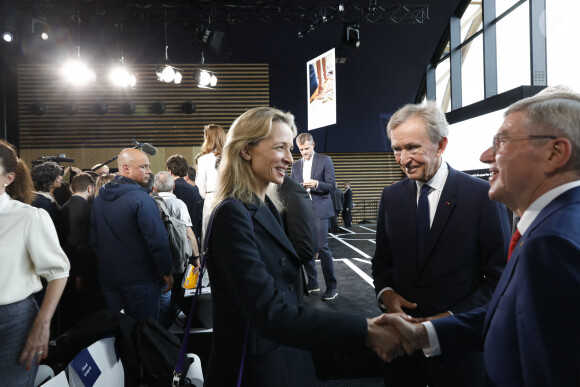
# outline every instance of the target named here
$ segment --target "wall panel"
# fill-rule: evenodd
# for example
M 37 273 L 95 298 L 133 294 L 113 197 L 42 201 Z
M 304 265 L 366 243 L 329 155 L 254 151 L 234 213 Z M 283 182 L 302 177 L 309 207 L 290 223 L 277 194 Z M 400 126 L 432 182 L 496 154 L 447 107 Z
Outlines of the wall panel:
M 269 73 L 267 64 L 220 64 L 207 66 L 218 76 L 218 85 L 214 90 L 197 88 L 192 76 L 196 65 L 174 64 L 183 70 L 183 80 L 180 85 L 166 84 L 157 81 L 155 74 L 156 64 L 131 66 L 139 81 L 135 89 L 121 89 L 112 87 L 108 82 L 107 67 L 101 65 L 93 68 L 97 75 L 97 82 L 83 87 L 71 87 L 64 82 L 54 65 L 19 65 L 18 70 L 19 126 L 20 149 L 46 149 L 127 147 L 133 138 L 159 146 L 199 146 L 203 139 L 203 126 L 209 123 L 216 123 L 228 128 L 235 118 L 250 108 L 269 105 Z M 109 107 L 108 113 L 99 116 L 93 107 L 98 100 L 107 103 Z M 155 101 L 164 101 L 167 110 L 162 114 L 155 114 L 150 107 Z M 32 104 L 37 101 L 43 102 L 46 108 L 45 114 L 38 116 L 33 114 Z M 197 110 L 192 114 L 184 114 L 181 107 L 185 101 L 194 101 Z M 121 107 L 126 101 L 136 104 L 136 112 L 131 115 L 124 114 Z M 63 105 L 73 102 L 77 105 L 77 114 L 70 115 L 63 112 Z

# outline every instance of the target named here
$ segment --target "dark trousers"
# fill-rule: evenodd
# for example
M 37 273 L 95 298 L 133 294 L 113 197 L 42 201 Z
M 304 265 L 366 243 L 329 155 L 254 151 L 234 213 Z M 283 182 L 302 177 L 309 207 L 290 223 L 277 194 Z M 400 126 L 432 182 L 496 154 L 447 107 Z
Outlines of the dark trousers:
M 337 289 L 337 282 L 334 269 L 333 257 L 328 247 L 328 224 L 329 218 L 321 219 L 315 216 L 314 221 L 315 235 L 316 251 L 320 260 L 324 278 L 327 289 Z M 313 259 L 304 264 L 304 266 L 308 279 L 308 288 L 319 288 L 318 284 L 316 266 L 316 261 Z
M 338 233 L 339 231 L 338 219 L 339 217 L 340 211 L 336 211 L 336 215 L 334 217 L 330 218 L 329 224 L 328 231 L 334 233 Z
M 391 364 L 385 364 L 385 368 L 384 383 L 385 387 L 423 387 L 427 386 L 432 387 L 483 387 L 485 384 L 485 366 L 483 354 L 481 353 L 460 358 L 449 359 L 444 356 L 437 356 L 428 358 L 424 356 L 422 352 L 420 350 L 411 356 L 395 359 Z
M 352 225 L 352 218 L 351 211 L 342 210 L 342 216 L 344 223 L 345 227 L 351 227 Z

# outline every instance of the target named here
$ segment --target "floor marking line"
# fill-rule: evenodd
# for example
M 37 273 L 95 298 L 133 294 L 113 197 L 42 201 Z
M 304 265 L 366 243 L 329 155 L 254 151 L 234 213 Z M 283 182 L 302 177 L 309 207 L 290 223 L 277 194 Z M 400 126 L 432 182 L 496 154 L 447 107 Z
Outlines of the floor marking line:
M 353 250 L 357 252 L 361 255 L 366 258 L 371 258 L 371 257 L 362 251 L 348 243 L 339 238 L 333 234 L 328 234 L 330 235 L 335 239 L 339 241 L 345 245 L 349 247 Z
M 368 275 L 364 272 L 352 262 L 348 260 L 343 261 L 356 273 L 364 280 L 368 283 L 374 288 L 374 286 L 373 279 Z

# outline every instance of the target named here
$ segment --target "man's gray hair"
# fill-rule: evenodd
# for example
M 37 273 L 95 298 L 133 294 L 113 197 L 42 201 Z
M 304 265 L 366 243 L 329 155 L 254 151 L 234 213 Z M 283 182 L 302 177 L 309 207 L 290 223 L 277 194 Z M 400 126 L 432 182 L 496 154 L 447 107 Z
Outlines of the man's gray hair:
M 560 136 L 568 138 L 572 142 L 571 167 L 580 172 L 580 94 L 562 89 L 553 91 L 541 92 L 534 96 L 518 101 L 510 106 L 506 111 L 504 117 L 517 112 L 524 112 L 527 119 L 527 132 L 531 134 L 540 134 Z
M 297 144 L 301 145 L 307 143 L 305 142 L 309 142 L 311 145 L 314 141 L 313 140 L 313 136 L 309 133 L 305 132 L 307 133 L 302 133 L 297 136 L 296 140 Z
M 171 192 L 174 187 L 174 180 L 170 173 L 166 171 L 162 171 L 155 174 L 154 185 L 157 192 Z
M 438 106 L 435 101 L 428 100 L 423 104 L 407 104 L 393 114 L 387 126 L 387 137 L 391 138 L 393 130 L 410 119 L 416 116 L 420 116 L 428 129 L 430 141 L 434 144 L 439 143 L 443 138 L 448 136 L 449 129 L 449 125 L 444 114 Z

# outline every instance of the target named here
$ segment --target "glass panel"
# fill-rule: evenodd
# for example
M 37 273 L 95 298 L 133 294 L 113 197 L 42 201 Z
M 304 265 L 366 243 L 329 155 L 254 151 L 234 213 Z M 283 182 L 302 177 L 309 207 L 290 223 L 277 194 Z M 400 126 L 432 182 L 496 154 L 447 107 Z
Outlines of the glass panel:
M 483 61 L 483 37 L 481 34 L 462 49 L 463 62 L 462 67 L 462 104 L 465 106 L 484 99 L 484 84 Z
M 482 29 L 482 5 L 481 1 L 472 1 L 461 18 L 461 42 L 465 41 L 468 38 L 478 31 Z
M 498 94 L 522 85 L 530 85 L 530 69 L 529 8 L 525 2 L 504 18 L 497 23 L 497 47 L 498 69 Z
M 520 0 L 496 0 L 496 17 L 499 17 L 504 12 L 518 2 Z
M 560 84 L 568 86 L 578 92 L 580 91 L 580 71 L 578 71 L 578 63 L 580 63 L 580 50 L 577 49 L 577 45 L 580 40 L 580 27 L 576 16 L 580 14 L 580 2 L 567 0 L 546 0 L 546 7 L 547 51 L 547 77 L 548 85 L 553 86 Z
M 437 66 L 436 71 L 436 99 L 438 104 L 441 108 L 444 113 L 450 111 L 450 60 L 446 59 Z

